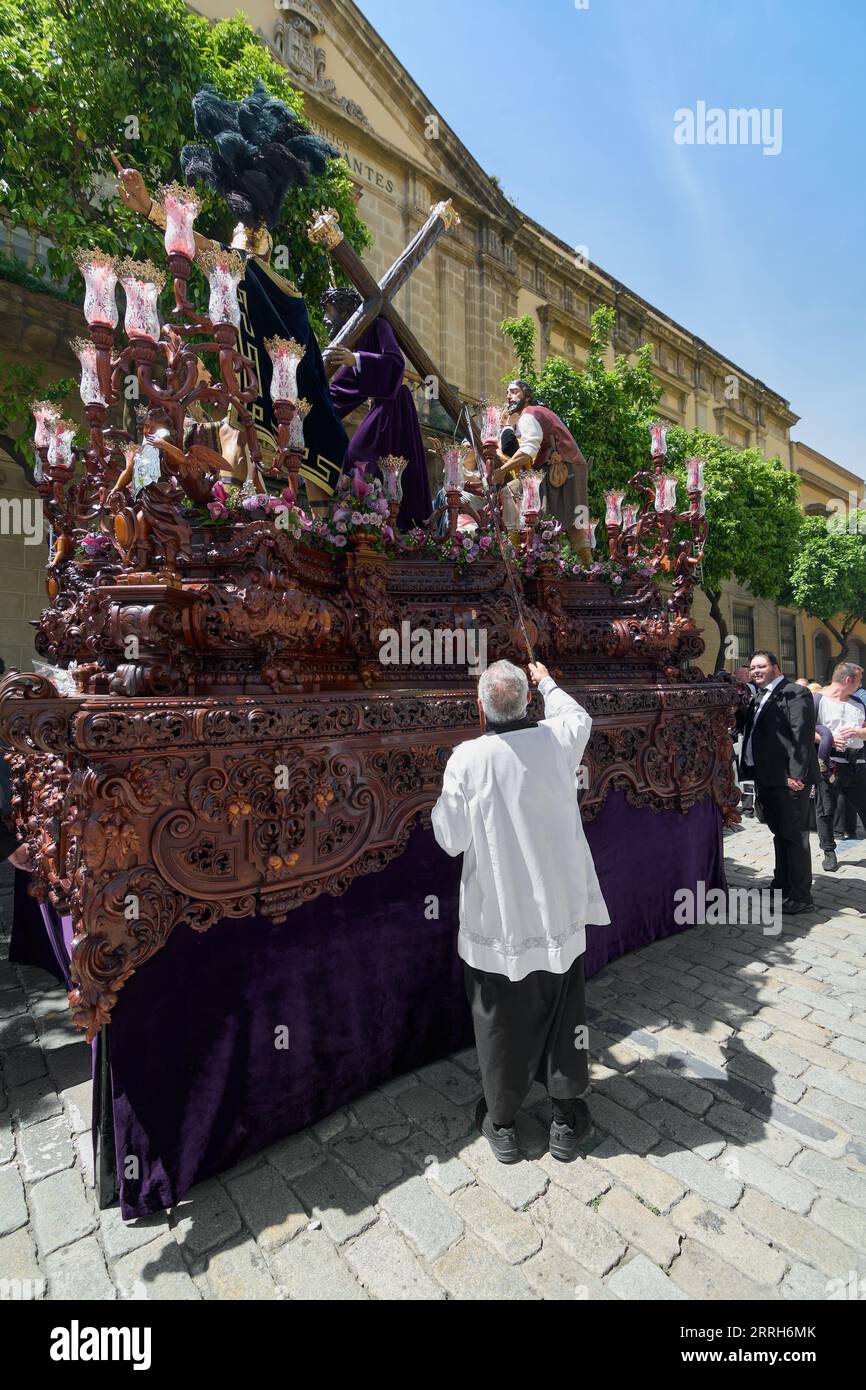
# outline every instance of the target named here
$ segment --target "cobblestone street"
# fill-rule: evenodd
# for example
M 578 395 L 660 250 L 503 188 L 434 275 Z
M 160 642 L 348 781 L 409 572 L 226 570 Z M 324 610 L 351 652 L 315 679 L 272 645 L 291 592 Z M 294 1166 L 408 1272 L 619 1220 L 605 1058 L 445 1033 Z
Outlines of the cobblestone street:
M 508 1167 L 497 1164 L 472 1122 L 480 1089 L 472 1050 L 398 1079 L 194 1191 L 173 1211 L 126 1225 L 116 1209 L 98 1212 L 92 1191 L 89 1051 L 72 1028 L 63 990 L 44 972 L 9 965 L 0 949 L 0 1027 L 3 1073 L 0 1095 L 0 1281 L 37 1280 L 34 1293 L 57 1299 L 736 1299 L 787 1300 L 856 1297 L 866 1262 L 866 841 L 841 843 L 838 874 L 823 874 L 813 834 L 816 909 L 785 921 L 780 935 L 764 934 L 760 925 L 699 926 L 619 960 L 589 981 L 592 1128 L 584 1159 L 562 1165 L 546 1155 L 547 1113 L 543 1094 L 533 1094 L 517 1122 L 528 1161 Z M 756 887 L 771 877 L 769 832 L 752 820 L 725 838 L 730 887 Z M 2 870 L 7 934 L 11 874 Z

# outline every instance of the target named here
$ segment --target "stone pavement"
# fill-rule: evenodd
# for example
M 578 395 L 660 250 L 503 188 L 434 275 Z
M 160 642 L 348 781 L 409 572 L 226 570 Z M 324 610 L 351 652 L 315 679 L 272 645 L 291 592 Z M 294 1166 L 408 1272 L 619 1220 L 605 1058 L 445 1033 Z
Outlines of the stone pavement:
M 528 1161 L 503 1168 L 472 1129 L 479 1088 L 472 1050 L 394 1080 L 311 1128 L 196 1189 L 174 1211 L 127 1226 L 116 1209 L 99 1213 L 93 1201 L 88 1050 L 71 1028 L 62 990 L 44 973 L 0 963 L 0 1036 L 4 1077 L 0 1091 L 0 1282 L 0 1297 L 199 1299 L 818 1299 L 866 1296 L 866 842 L 843 843 L 838 875 L 822 875 L 814 837 L 816 909 L 769 935 L 758 925 L 699 926 L 615 962 L 588 984 L 593 1121 L 585 1158 L 566 1166 L 547 1157 L 544 1097 L 533 1094 L 518 1122 Z M 731 886 L 749 887 L 769 878 L 769 834 L 748 820 L 725 840 Z

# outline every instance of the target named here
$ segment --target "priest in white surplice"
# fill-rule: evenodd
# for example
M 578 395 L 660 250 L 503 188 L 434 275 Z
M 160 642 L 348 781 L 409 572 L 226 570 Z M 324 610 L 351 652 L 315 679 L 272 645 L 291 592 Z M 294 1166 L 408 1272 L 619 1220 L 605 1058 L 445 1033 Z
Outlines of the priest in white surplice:
M 432 822 L 438 844 L 451 855 L 463 854 L 458 943 L 475 1030 L 484 1095 L 478 1106 L 477 1120 L 499 1161 L 514 1162 L 521 1156 L 513 1121 L 534 1080 L 544 1083 L 553 1102 L 550 1154 L 565 1161 L 574 1157 L 590 1123 L 583 1095 L 589 1087 L 583 964 L 586 923 L 606 924 L 610 921 L 586 841 L 576 797 L 576 776 L 591 729 L 591 718 L 579 704 L 557 686 L 541 663 L 530 664 L 529 673 L 544 698 L 544 719 L 538 723 L 526 717 L 530 694 L 526 673 L 509 662 L 501 660 L 488 667 L 479 680 L 478 702 L 485 726 L 485 735 L 459 744 L 450 756 Z

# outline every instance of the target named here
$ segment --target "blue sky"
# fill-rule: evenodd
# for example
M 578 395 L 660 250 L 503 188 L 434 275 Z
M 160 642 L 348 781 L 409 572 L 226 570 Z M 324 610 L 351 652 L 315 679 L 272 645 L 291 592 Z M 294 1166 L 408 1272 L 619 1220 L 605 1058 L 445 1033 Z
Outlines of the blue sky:
M 791 434 L 863 476 L 866 471 L 863 424 L 866 401 L 866 270 L 866 0 L 593 0 L 582 10 L 571 0 L 358 0 L 362 11 L 486 172 L 496 174 L 519 208 L 574 245 L 585 245 L 593 261 L 789 400 L 801 419 Z M 759 144 L 675 144 L 675 111 L 708 107 L 781 109 L 781 152 L 765 156 Z

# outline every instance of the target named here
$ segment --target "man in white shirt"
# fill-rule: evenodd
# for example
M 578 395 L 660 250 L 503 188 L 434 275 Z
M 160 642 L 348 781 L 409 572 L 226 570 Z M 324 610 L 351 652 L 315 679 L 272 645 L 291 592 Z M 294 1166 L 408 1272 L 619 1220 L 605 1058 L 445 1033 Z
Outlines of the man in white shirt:
M 859 690 L 863 669 L 854 663 L 840 663 L 834 669 L 831 682 L 814 700 L 819 732 L 826 729 L 832 737 L 832 748 L 817 784 L 817 805 L 816 818 L 824 870 L 831 873 L 838 869 L 834 828 L 837 809 L 840 796 L 857 812 L 866 825 L 866 708 L 853 694 Z
M 553 1102 L 550 1154 L 564 1161 L 573 1158 L 590 1125 L 587 1106 L 579 1099 L 589 1088 L 583 969 L 586 923 L 608 924 L 610 920 L 586 841 L 576 797 L 576 775 L 592 728 L 588 712 L 556 685 L 543 664 L 530 664 L 529 673 L 544 699 L 545 718 L 537 723 L 526 717 L 530 694 L 526 673 L 508 661 L 499 661 L 488 667 L 479 680 L 478 704 L 485 723 L 485 734 L 456 746 L 446 766 L 441 794 L 431 816 L 437 843 L 451 855 L 463 854 L 458 943 L 474 1025 L 484 1094 L 477 1111 L 478 1122 L 499 1161 L 514 1162 L 521 1157 L 513 1121 L 534 1080 L 544 1083 Z

